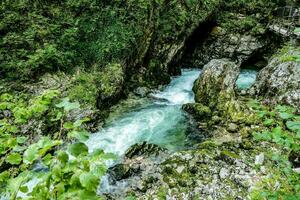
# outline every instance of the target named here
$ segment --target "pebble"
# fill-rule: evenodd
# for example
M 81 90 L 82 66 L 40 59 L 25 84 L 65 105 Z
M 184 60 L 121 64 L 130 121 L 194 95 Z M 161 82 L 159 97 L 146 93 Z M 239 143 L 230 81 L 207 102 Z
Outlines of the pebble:
M 262 153 L 258 155 L 255 157 L 255 165 L 262 165 L 264 161 L 264 153 Z
M 221 168 L 219 175 L 221 179 L 224 179 L 229 176 L 229 172 L 228 169 L 224 168 Z

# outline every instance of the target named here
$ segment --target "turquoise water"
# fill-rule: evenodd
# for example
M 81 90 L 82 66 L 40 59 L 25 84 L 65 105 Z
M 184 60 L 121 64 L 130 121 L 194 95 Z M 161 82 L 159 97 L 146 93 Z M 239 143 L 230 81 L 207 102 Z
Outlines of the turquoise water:
M 250 88 L 254 82 L 255 82 L 258 71 L 257 70 L 249 69 L 241 69 L 241 70 L 240 74 L 236 83 L 238 88 L 238 89 L 242 90 Z
M 137 106 L 123 111 L 119 113 L 117 110 L 111 115 L 114 117 L 109 117 L 105 126 L 98 133 L 92 134 L 86 143 L 89 147 L 89 151 L 91 152 L 97 149 L 102 149 L 106 152 L 113 153 L 121 157 L 134 144 L 145 141 L 164 147 L 170 150 L 175 150 L 182 149 L 191 144 L 191 142 L 187 136 L 187 132 L 189 124 L 188 118 L 185 112 L 181 110 L 182 104 L 194 102 L 194 95 L 192 91 L 193 83 L 199 76 L 202 70 L 195 69 L 191 70 L 183 70 L 181 76 L 173 77 L 171 82 L 164 90 L 151 94 L 152 97 L 145 100 L 140 100 Z M 250 87 L 255 80 L 256 74 L 256 70 L 242 70 L 237 83 L 238 88 L 243 89 Z M 102 178 L 101 189 L 106 192 L 111 191 L 114 187 L 110 185 L 107 180 L 107 176 Z M 38 178 L 34 178 L 26 184 L 30 191 L 39 180 Z M 27 195 L 20 192 L 18 194 L 19 197 L 24 197 Z M 9 199 L 5 196 L 1 196 L 0 199 Z M 113 163 L 108 163 L 109 165 Z
M 181 106 L 186 103 L 194 102 L 194 95 L 192 91 L 193 83 L 199 76 L 201 70 L 194 69 L 192 70 L 182 70 L 182 76 L 174 77 L 169 85 L 162 91 L 152 94 L 153 99 L 145 105 L 136 108 L 131 111 L 122 114 L 117 118 L 112 121 L 107 123 L 104 128 L 97 133 L 92 135 L 86 143 L 90 151 L 101 148 L 106 152 L 114 153 L 119 156 L 123 155 L 129 147 L 137 143 L 145 141 L 173 150 L 183 148 L 188 143 L 188 139 L 186 136 L 186 132 L 188 125 L 186 114 L 182 111 Z
M 192 91 L 193 83 L 199 76 L 201 70 L 195 69 L 190 70 L 183 70 L 181 76 L 173 77 L 171 83 L 163 90 L 150 95 L 154 98 L 146 103 L 120 115 L 107 123 L 104 128 L 97 133 L 93 134 L 86 143 L 91 152 L 97 149 L 102 149 L 106 152 L 113 153 L 121 157 L 125 153 L 128 148 L 137 143 L 145 141 L 173 150 L 184 148 L 190 142 L 186 133 L 189 124 L 186 114 L 181 110 L 182 104 L 194 102 L 194 95 Z M 257 70 L 242 69 L 239 77 L 237 81 L 237 87 L 240 89 L 247 89 L 255 82 Z

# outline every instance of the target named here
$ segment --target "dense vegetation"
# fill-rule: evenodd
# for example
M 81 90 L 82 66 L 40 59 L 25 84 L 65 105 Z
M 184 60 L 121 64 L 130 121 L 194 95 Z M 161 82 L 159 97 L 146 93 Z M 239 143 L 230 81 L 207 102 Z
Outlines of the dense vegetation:
M 126 95 L 128 91 L 140 85 L 151 86 L 169 82 L 169 65 L 172 48 L 179 48 L 198 26 L 209 17 L 218 24 L 237 32 L 250 31 L 255 35 L 263 35 L 273 8 L 284 4 L 284 0 L 232 0 L 228 1 L 216 0 L 74 0 L 48 1 L 22 0 L 3 0 L 0 4 L 0 79 L 0 161 L 0 194 L 7 192 L 11 199 L 25 198 L 24 194 L 29 191 L 28 199 L 101 199 L 95 194 L 101 178 L 106 172 L 105 160 L 114 159 L 113 155 L 105 154 L 100 150 L 90 154 L 84 142 L 89 136 L 88 123 L 94 120 L 87 117 L 74 117 L 88 108 L 97 113 L 97 120 L 102 117 L 103 112 Z M 275 145 L 282 150 L 279 154 L 270 153 L 269 157 L 277 162 L 277 166 L 285 169 L 276 171 L 275 178 L 263 180 L 262 185 L 252 194 L 256 198 L 285 198 L 288 192 L 292 200 L 300 190 L 299 179 L 291 169 L 288 159 L 288 154 L 300 151 L 299 146 L 300 133 L 299 116 L 292 108 L 281 106 L 274 108 L 265 107 L 256 102 L 250 104 L 262 120 L 263 131 L 253 133 L 253 138 L 260 142 L 265 141 Z M 276 194 L 267 186 L 283 179 L 288 181 Z M 39 83 L 48 72 L 50 77 L 48 83 L 52 83 L 57 78 L 60 86 L 56 83 L 47 88 Z M 40 182 L 31 189 L 26 183 L 37 178 Z M 298 55 L 291 57 L 284 57 L 283 60 L 300 60 Z M 41 165 L 41 170 L 33 168 L 37 162 Z M 245 16 L 240 21 L 236 11 Z M 222 15 L 214 15 L 222 11 Z

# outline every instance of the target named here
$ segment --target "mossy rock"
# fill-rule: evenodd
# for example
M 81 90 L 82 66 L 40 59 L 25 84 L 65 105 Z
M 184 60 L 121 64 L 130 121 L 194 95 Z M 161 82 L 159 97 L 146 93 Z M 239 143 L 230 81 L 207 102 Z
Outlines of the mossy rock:
M 190 103 L 183 105 L 182 109 L 189 113 L 197 119 L 210 118 L 212 113 L 210 108 L 209 107 L 204 105 L 200 103 Z
M 118 102 L 121 97 L 122 97 L 123 93 L 124 80 L 125 76 L 123 68 L 121 64 L 117 63 L 113 63 L 108 65 L 100 72 L 99 77 L 102 77 L 101 78 L 97 84 L 99 87 L 97 102 L 97 106 L 99 109 L 103 109 L 111 106 Z
M 221 151 L 219 158 L 219 159 L 224 161 L 227 162 L 232 163 L 236 160 L 242 158 L 237 154 L 227 150 L 222 150 L 224 151 Z

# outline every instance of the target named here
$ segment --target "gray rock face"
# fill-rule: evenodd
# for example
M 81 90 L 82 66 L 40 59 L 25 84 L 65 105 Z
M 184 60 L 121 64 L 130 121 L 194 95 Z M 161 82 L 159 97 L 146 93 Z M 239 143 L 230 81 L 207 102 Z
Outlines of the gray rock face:
M 208 63 L 211 59 L 215 59 L 228 58 L 237 63 L 240 64 L 242 63 L 265 46 L 263 43 L 256 38 L 248 34 L 232 33 L 217 26 L 212 32 L 209 37 L 204 43 L 203 45 L 197 47 L 194 52 L 192 56 L 192 62 L 194 66 L 200 67 Z
M 252 87 L 249 92 L 251 94 L 264 97 L 266 102 L 271 103 L 284 103 L 295 107 L 300 109 L 300 63 L 295 61 L 291 61 L 285 62 L 278 58 L 274 58 L 265 68 L 261 70 L 254 85 Z
M 195 94 L 195 101 L 211 108 L 215 108 L 219 104 L 221 104 L 229 100 L 231 100 L 235 97 L 235 93 L 234 89 L 235 87 L 235 83 L 238 77 L 239 73 L 239 67 L 232 62 L 225 59 L 218 60 L 212 60 L 206 65 L 205 65 L 202 73 L 196 81 L 194 85 L 193 90 Z

